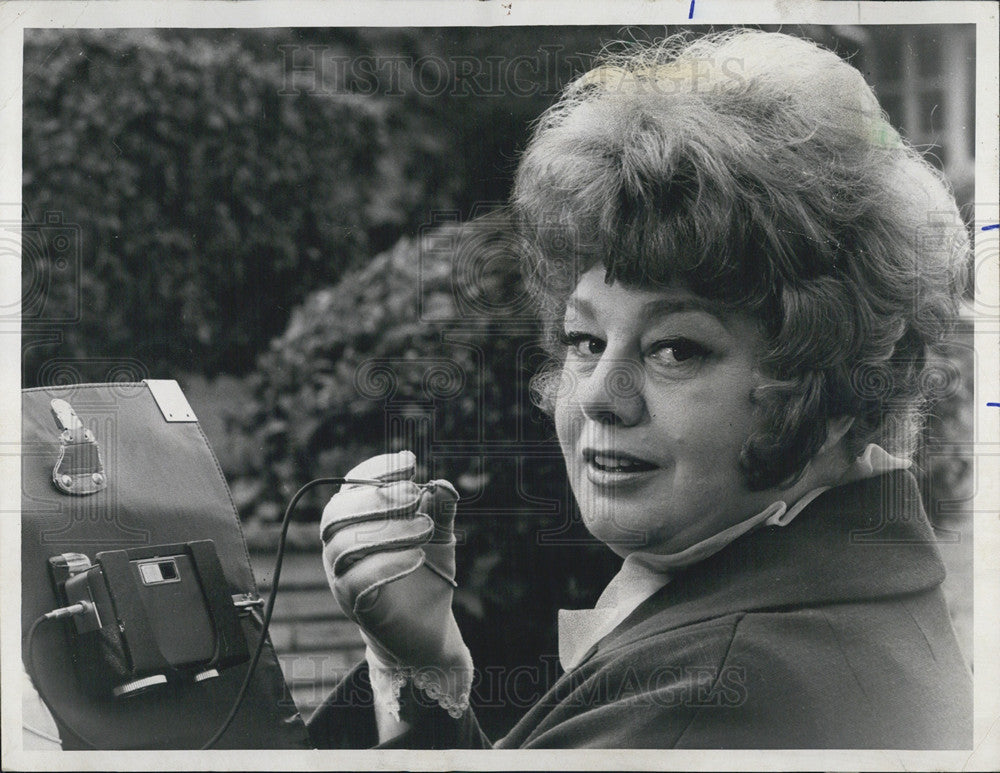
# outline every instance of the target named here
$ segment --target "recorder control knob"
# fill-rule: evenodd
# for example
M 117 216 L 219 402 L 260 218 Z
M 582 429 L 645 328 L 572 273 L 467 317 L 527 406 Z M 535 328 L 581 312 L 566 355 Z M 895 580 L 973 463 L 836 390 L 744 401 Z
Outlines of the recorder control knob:
M 212 668 L 198 673 L 194 675 L 194 681 L 199 682 L 218 677 L 219 673 L 216 669 Z
M 148 689 L 158 685 L 167 683 L 167 679 L 165 675 L 161 674 L 155 674 L 150 676 L 126 682 L 119 685 L 112 690 L 115 697 L 129 697 Z

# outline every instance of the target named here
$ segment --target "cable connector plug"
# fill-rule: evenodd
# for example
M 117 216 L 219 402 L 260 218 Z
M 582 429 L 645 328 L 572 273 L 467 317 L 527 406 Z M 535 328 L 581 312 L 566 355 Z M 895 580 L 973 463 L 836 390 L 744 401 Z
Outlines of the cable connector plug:
M 71 605 L 53 610 L 44 614 L 42 619 L 56 619 L 72 617 L 77 618 L 76 623 L 78 631 L 83 632 L 100 629 L 101 625 L 100 619 L 96 605 L 92 601 L 82 600 Z
M 85 614 L 87 611 L 87 605 L 94 606 L 88 602 L 82 601 L 69 606 L 56 609 L 46 613 L 42 616 L 46 619 L 52 619 L 63 618 L 72 616 Z

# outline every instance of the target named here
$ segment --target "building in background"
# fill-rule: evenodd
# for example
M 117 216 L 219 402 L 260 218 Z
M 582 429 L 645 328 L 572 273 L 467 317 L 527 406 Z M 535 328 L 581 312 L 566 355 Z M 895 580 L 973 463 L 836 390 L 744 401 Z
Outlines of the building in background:
M 967 206 L 972 203 L 974 180 L 975 109 L 975 29 L 973 25 L 928 26 L 910 25 L 889 28 L 851 25 L 808 29 L 816 39 L 832 43 L 839 54 L 850 54 L 850 61 L 864 74 L 889 117 L 891 122 L 912 145 L 925 152 L 950 180 L 964 214 L 971 217 Z

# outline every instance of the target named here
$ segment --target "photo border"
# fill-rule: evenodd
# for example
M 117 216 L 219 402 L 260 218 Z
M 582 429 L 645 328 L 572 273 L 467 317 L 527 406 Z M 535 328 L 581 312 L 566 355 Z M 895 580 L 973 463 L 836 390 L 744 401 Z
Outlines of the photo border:
M 253 3 L 104 0 L 97 2 L 12 2 L 0 4 L 0 217 L 20 212 L 23 49 L 23 30 L 38 27 L 92 28 L 131 27 L 414 27 L 556 25 L 628 25 L 797 24 L 976 24 L 975 245 L 977 262 L 996 243 L 1000 206 L 998 147 L 998 7 L 994 2 L 931 0 L 927 2 L 811 2 L 807 0 L 675 0 L 615 4 L 602 0 L 515 0 L 509 3 L 456 0 L 345 2 L 258 1 Z M 753 751 L 680 750 L 426 751 L 284 751 L 28 752 L 21 750 L 20 639 L 20 331 L 16 326 L 0 330 L 0 513 L 0 617 L 3 767 L 11 770 L 208 769 L 327 769 L 494 770 L 542 768 L 665 770 L 888 769 L 991 770 L 1000 766 L 1000 631 L 1000 517 L 1000 474 L 977 482 L 974 551 L 975 706 L 973 751 L 825 750 Z M 976 388 L 975 453 L 989 457 L 1000 451 L 1000 408 L 986 405 L 1000 399 L 1000 324 L 976 321 L 974 343 L 984 361 Z M 1000 307 L 1000 271 L 981 272 L 976 296 L 991 308 Z M 17 266 L 0 265 L 0 278 L 11 297 L 20 297 L 20 272 Z

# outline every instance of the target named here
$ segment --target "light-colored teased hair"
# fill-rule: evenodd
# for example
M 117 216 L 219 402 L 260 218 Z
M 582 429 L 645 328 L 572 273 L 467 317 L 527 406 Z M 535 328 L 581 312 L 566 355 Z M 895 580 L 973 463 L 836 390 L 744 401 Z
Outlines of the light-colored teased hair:
M 603 264 L 607 281 L 642 287 L 678 285 L 757 319 L 766 345 L 760 367 L 767 380 L 753 395 L 760 422 L 742 451 L 741 464 L 750 488 L 761 489 L 796 479 L 824 442 L 828 417 L 855 418 L 846 438 L 849 452 L 859 455 L 869 442 L 879 442 L 895 453 L 910 454 L 921 416 L 921 381 L 930 347 L 943 336 L 955 315 L 970 263 L 968 237 L 946 182 L 891 126 L 862 75 L 835 54 L 805 40 L 783 34 L 741 29 L 692 39 L 680 36 L 606 56 L 600 65 L 575 81 L 540 119 L 518 169 L 511 205 L 529 244 L 523 267 L 540 307 L 553 362 L 535 381 L 540 404 L 551 411 L 554 378 L 564 353 L 555 341 L 567 298 L 584 270 Z

